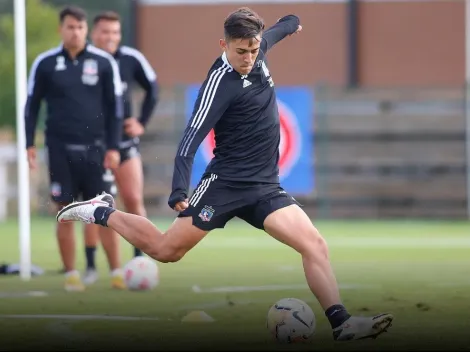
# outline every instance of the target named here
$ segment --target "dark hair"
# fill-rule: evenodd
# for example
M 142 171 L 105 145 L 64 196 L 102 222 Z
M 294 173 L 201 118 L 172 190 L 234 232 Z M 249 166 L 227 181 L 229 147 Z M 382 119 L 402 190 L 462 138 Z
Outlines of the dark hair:
M 86 11 L 81 8 L 76 6 L 67 6 L 61 10 L 59 15 L 60 21 L 62 24 L 66 16 L 70 16 L 74 18 L 79 21 L 85 21 L 87 17 Z
M 257 13 L 246 7 L 242 7 L 228 15 L 224 23 L 224 32 L 226 40 L 241 39 L 250 39 L 249 45 L 251 46 L 255 37 L 262 33 L 265 26 L 263 20 Z
M 93 20 L 93 24 L 95 25 L 99 22 L 103 20 L 108 21 L 120 21 L 120 16 L 117 12 L 111 11 L 106 11 L 96 15 Z

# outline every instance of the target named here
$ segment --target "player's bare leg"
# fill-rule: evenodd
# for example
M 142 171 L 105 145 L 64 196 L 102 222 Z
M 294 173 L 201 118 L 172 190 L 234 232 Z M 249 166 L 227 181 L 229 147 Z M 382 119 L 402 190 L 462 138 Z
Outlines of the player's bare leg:
M 56 235 L 61 257 L 65 271 L 66 280 L 65 281 L 65 289 L 68 291 L 81 291 L 85 289 L 81 281 L 80 276 L 75 267 L 75 248 L 74 225 L 73 223 L 67 222 L 61 223 L 59 222 L 56 227 Z M 57 206 L 59 210 L 63 208 L 65 204 L 59 204 Z
M 389 313 L 369 318 L 351 316 L 342 304 L 335 276 L 329 260 L 327 244 L 303 210 L 297 205 L 290 206 L 279 209 L 268 215 L 264 222 L 265 231 L 279 241 L 291 247 L 301 254 L 305 275 L 309 286 L 321 305 L 333 329 L 333 336 L 337 341 L 352 340 L 377 336 L 386 330 L 390 325 L 393 318 Z
M 115 180 L 118 188 L 119 194 L 124 204 L 125 210 L 129 213 L 146 217 L 147 213 L 144 205 L 143 194 L 143 187 L 144 181 L 142 167 L 142 162 L 140 156 L 135 156 L 123 162 L 118 169 L 114 170 Z M 142 254 L 141 250 L 137 247 L 134 247 L 134 256 L 138 256 Z
M 113 203 L 112 196 L 108 194 L 104 194 L 87 201 L 74 203 L 66 207 L 59 212 L 57 216 L 57 221 L 80 221 L 86 223 L 95 223 L 113 229 L 132 245 L 140 249 L 151 257 L 160 262 L 175 262 L 179 260 L 190 250 L 205 237 L 208 231 L 204 231 L 194 226 L 191 217 L 177 218 L 166 232 L 159 230 L 151 221 L 144 217 L 119 211 L 109 205 Z
M 96 282 L 98 278 L 97 270 L 94 262 L 95 258 L 94 251 L 101 240 L 108 262 L 111 273 L 112 288 L 124 289 L 125 287 L 120 261 L 119 240 L 119 236 L 112 229 L 103 227 L 93 224 L 85 224 L 84 228 L 85 234 L 85 244 L 87 259 L 87 266 L 83 281 L 86 285 L 90 285 Z M 92 249 L 93 253 L 90 253 L 90 249 Z
M 124 279 L 121 267 L 120 259 L 120 255 L 119 236 L 112 228 L 108 227 L 99 227 L 99 234 L 102 245 L 107 257 L 108 262 L 111 275 L 111 284 L 113 288 L 120 289 L 125 289 Z

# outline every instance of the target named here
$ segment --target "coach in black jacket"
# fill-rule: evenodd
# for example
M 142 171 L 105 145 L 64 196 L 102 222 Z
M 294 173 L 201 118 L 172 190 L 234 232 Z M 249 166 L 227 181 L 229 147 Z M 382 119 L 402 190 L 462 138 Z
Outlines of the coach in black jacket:
M 28 83 L 28 97 L 25 109 L 25 120 L 28 161 L 31 169 L 36 169 L 35 133 L 41 101 L 45 100 L 47 104 L 46 139 L 51 196 L 60 208 L 79 198 L 90 199 L 103 191 L 110 192 L 110 183 L 105 180 L 106 169 L 113 169 L 119 166 L 120 159 L 119 148 L 122 132 L 123 105 L 122 98 L 122 85 L 118 67 L 112 56 L 86 42 L 87 29 L 86 14 L 82 9 L 75 7 L 67 7 L 60 12 L 60 31 L 63 43 L 59 46 L 42 53 L 35 59 L 30 71 Z M 75 243 L 72 223 L 59 223 L 57 231 L 58 240 L 66 275 L 65 289 L 77 291 L 85 289 L 75 268 Z M 119 266 L 119 258 L 114 255 L 118 237 L 109 234 L 101 236 L 114 276 L 120 276 Z

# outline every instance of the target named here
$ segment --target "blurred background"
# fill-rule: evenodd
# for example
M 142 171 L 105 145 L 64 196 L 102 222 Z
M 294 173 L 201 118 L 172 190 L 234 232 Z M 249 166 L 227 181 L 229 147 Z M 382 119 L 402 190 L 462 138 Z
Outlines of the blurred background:
M 194 101 L 197 90 L 220 51 L 218 41 L 223 33 L 223 21 L 230 12 L 241 6 L 249 6 L 263 17 L 268 27 L 284 14 L 299 14 L 304 29 L 303 34 L 282 41 L 269 53 L 268 62 L 277 90 L 282 126 L 281 158 L 280 163 L 282 183 L 304 206 L 309 215 L 316 218 L 465 218 L 467 214 L 467 177 L 465 92 L 465 1 L 427 1 L 313 0 L 259 1 L 97 0 L 27 0 L 27 34 L 28 70 L 37 54 L 58 44 L 58 12 L 65 3 L 79 5 L 88 11 L 90 21 L 98 11 L 110 9 L 120 12 L 123 22 L 124 44 L 134 46 L 144 53 L 156 71 L 161 88 L 161 99 L 142 141 L 142 152 L 144 164 L 146 205 L 150 216 L 175 216 L 166 203 L 170 191 L 175 151 Z M 15 102 L 13 0 L 0 0 L 0 188 L 0 219 L 17 216 L 17 169 L 15 151 Z M 32 215 L 45 216 L 52 214 L 46 168 L 30 174 Z M 194 165 L 193 186 L 210 158 L 212 141 L 209 136 L 200 147 Z M 140 90 L 134 90 L 134 99 L 139 105 L 142 97 Z

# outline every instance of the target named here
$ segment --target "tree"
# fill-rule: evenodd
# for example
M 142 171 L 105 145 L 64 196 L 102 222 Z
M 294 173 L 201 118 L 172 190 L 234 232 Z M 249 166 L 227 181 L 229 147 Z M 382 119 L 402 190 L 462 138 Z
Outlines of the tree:
M 0 127 L 15 126 L 16 109 L 15 74 L 15 50 L 14 27 L 14 17 L 10 14 L 5 14 L 0 17 L 0 93 Z M 38 54 L 55 46 L 59 45 L 60 39 L 58 32 L 58 10 L 54 7 L 39 0 L 26 0 L 26 25 L 27 47 L 27 69 L 29 70 L 34 60 Z M 17 107 L 22 109 L 25 107 Z

